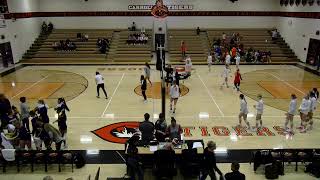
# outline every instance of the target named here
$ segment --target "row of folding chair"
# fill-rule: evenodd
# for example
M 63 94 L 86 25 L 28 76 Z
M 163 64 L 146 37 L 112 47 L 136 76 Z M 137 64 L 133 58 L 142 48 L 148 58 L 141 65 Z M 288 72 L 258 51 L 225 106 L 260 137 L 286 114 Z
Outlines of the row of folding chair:
M 43 165 L 43 167 L 46 173 L 48 170 L 48 166 L 55 165 L 59 166 L 58 167 L 58 171 L 61 172 L 62 166 L 62 165 L 71 164 L 71 169 L 73 173 L 74 158 L 74 154 L 70 151 L 63 150 L 61 151 L 51 151 L 43 150 L 39 151 L 35 150 L 28 150 L 30 151 L 24 150 L 4 149 L 2 150 L 1 151 L 0 162 L 0 166 L 2 166 L 3 170 L 3 172 L 6 172 L 6 168 L 9 166 L 16 166 L 17 168 L 17 172 L 20 172 L 21 168 L 30 165 L 31 171 L 32 173 L 34 170 L 34 166 L 37 165 Z M 7 156 L 6 158 L 4 154 L 9 154 L 8 158 Z M 12 153 L 11 158 L 10 156 Z

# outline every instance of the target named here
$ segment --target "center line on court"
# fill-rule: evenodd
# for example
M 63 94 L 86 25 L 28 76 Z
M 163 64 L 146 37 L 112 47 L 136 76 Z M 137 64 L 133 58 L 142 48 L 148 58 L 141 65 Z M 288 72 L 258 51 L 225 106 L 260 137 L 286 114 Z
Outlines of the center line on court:
M 51 75 L 48 75 L 43 78 L 32 84 L 32 85 L 25 89 L 20 92 L 12 97 L 10 98 L 13 99 L 19 95 L 25 92 L 30 89 L 36 85 L 50 76 Z
M 208 94 L 211 98 L 214 103 L 217 107 L 219 111 L 221 116 L 224 117 L 225 115 L 224 114 L 215 100 L 212 95 L 208 88 L 204 82 L 199 74 L 198 75 L 197 73 L 198 77 L 202 83 L 203 85 L 206 89 Z
M 141 119 L 141 116 L 116 116 L 111 118 L 109 119 Z M 68 119 L 98 119 L 102 117 L 94 117 L 78 116 L 68 116 Z M 233 115 L 215 116 L 211 116 L 210 114 L 210 118 L 234 118 L 238 117 L 237 115 Z M 199 116 L 177 116 L 178 119 L 194 119 L 198 117 Z M 284 118 L 287 117 L 283 115 L 275 116 L 269 115 L 271 116 L 267 115 L 262 117 L 267 118 Z M 314 116 L 314 118 L 320 119 L 320 116 Z M 54 119 L 56 117 L 49 117 L 50 119 Z M 295 117 L 298 118 L 300 117 Z
M 283 80 L 279 77 L 271 73 L 266 73 L 268 74 L 279 80 L 283 82 L 292 88 L 296 90 L 304 95 L 305 95 L 305 92 L 304 92 L 297 88 L 292 85 L 284 80 Z
M 125 75 L 125 73 L 123 73 L 121 78 L 116 87 L 108 103 L 103 112 L 101 116 L 101 118 L 105 116 L 104 115 L 108 108 L 112 100 L 120 85 Z

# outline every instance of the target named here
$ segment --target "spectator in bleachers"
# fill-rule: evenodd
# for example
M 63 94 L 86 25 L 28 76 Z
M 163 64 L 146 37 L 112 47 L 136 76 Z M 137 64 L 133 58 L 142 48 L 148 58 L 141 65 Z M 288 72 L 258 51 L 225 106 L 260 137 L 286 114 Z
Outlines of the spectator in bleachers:
M 110 45 L 109 40 L 104 38 L 101 39 L 100 37 L 97 41 L 97 45 L 99 49 L 100 53 L 104 54 L 108 51 L 106 50 L 109 49 Z
M 136 23 L 134 22 L 132 22 L 131 29 L 131 31 L 136 31 Z
M 272 30 L 272 40 L 274 41 L 278 39 L 278 37 L 279 33 L 278 33 L 277 29 L 273 29 L 275 30 Z
M 82 34 L 81 33 L 77 33 L 77 39 L 80 40 L 81 40 L 82 36 Z
M 60 49 L 60 46 L 58 42 L 53 42 L 52 44 L 52 48 L 56 51 Z
M 62 40 L 60 40 L 60 48 L 59 46 L 58 50 L 62 50 L 61 51 L 66 49 L 66 45 L 64 41 Z
M 72 51 L 76 50 L 76 46 L 74 42 L 68 41 L 70 42 L 66 44 L 66 51 Z
M 48 32 L 51 33 L 53 31 L 54 27 L 52 23 L 50 22 L 49 21 L 48 28 Z
M 41 29 L 43 34 L 46 34 L 48 31 L 48 27 L 45 21 L 42 23 Z
M 146 32 L 145 28 L 143 26 L 141 29 L 141 33 L 145 34 Z
M 258 50 L 256 51 L 254 51 L 254 62 L 258 62 L 260 59 L 260 51 Z
M 146 44 L 148 41 L 148 35 L 144 33 L 133 33 L 135 34 L 130 34 L 127 41 L 127 44 L 131 44 L 134 45 L 139 44 L 137 45 L 142 44 Z
M 231 50 L 231 60 L 232 58 L 231 62 L 235 62 L 235 58 L 237 54 L 237 50 L 236 47 L 233 47 Z
M 238 48 L 238 53 L 239 51 L 240 56 L 244 56 L 245 55 L 244 46 L 243 44 L 240 44 Z
M 240 165 L 239 163 L 233 163 L 232 162 L 231 167 L 232 172 L 230 172 L 225 175 L 225 179 L 228 180 L 244 180 L 246 179 L 244 173 L 243 175 L 240 171 L 239 173 Z
M 217 46 L 215 49 L 214 54 L 215 52 L 214 56 L 215 54 L 215 60 L 220 62 L 221 61 L 222 51 L 220 46 Z
M 235 43 L 238 44 L 240 43 L 241 39 L 240 34 L 238 33 L 236 33 L 235 39 Z
M 226 33 L 223 32 L 222 35 L 222 43 L 225 44 L 226 42 L 227 37 Z
M 89 35 L 87 34 L 86 33 L 83 37 L 83 41 L 88 41 L 89 39 Z
M 186 44 L 184 41 L 181 41 L 181 47 L 180 47 L 182 58 L 183 60 L 185 58 L 187 49 Z
M 268 51 L 266 54 L 267 62 L 270 63 L 272 62 L 271 57 L 272 54 L 271 51 Z
M 201 30 L 199 29 L 201 28 L 197 27 L 196 32 L 197 35 L 200 35 Z

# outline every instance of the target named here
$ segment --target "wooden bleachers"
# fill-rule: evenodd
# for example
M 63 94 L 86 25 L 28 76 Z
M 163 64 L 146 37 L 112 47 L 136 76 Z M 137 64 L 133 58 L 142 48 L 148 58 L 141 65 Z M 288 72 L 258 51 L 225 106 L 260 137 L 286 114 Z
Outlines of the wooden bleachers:
M 151 51 L 152 35 L 152 31 L 150 30 L 145 30 L 148 35 L 149 39 L 146 45 L 129 45 L 127 44 L 128 36 L 131 34 L 135 33 L 139 33 L 141 31 L 131 32 L 133 31 L 123 30 L 121 31 L 116 33 L 114 37 L 112 45 L 109 53 L 108 58 L 112 63 L 116 64 L 120 63 L 127 64 L 143 64 L 146 62 L 150 62 L 151 58 Z
M 294 63 L 298 62 L 298 60 L 294 53 L 281 37 L 276 43 L 272 42 L 271 34 L 269 33 L 270 29 L 207 29 L 207 32 L 209 40 L 210 47 L 212 47 L 213 40 L 215 39 L 222 38 L 222 34 L 223 32 L 230 36 L 234 33 L 239 33 L 242 38 L 240 43 L 244 45 L 245 52 L 246 51 L 251 47 L 255 49 L 255 50 L 266 51 L 271 51 L 272 55 L 271 57 L 272 61 L 272 63 Z
M 172 64 L 175 64 L 180 63 L 181 59 L 182 60 L 180 48 L 181 46 L 181 41 L 184 41 L 186 44 L 187 50 L 186 54 L 191 56 L 192 62 L 198 63 L 199 62 L 206 62 L 206 59 L 208 51 L 208 48 L 207 39 L 202 32 L 199 36 L 196 35 L 196 31 L 193 29 L 173 29 L 168 31 L 168 48 L 170 55 L 169 54 L 169 59 Z
M 128 45 L 126 41 L 131 31 L 118 29 L 55 29 L 49 36 L 41 38 L 41 41 L 36 41 L 28 51 L 21 61 L 22 64 L 143 64 L 151 61 L 152 30 L 145 30 L 149 36 L 148 44 L 144 45 Z M 241 43 L 244 44 L 245 51 L 251 47 L 257 50 L 272 52 L 272 63 L 295 63 L 299 60 L 281 37 L 276 43 L 272 43 L 271 36 L 268 29 L 206 29 L 197 36 L 195 29 L 170 29 L 168 32 L 168 41 L 169 61 L 173 64 L 181 64 L 181 54 L 180 49 L 181 41 L 185 41 L 187 48 L 187 55 L 190 55 L 194 64 L 207 64 L 207 54 L 212 46 L 213 39 L 221 38 L 222 33 L 224 32 L 230 35 L 234 32 L 239 33 L 242 37 Z M 67 52 L 57 52 L 52 49 L 52 43 L 57 41 L 69 39 L 75 43 L 77 47 L 77 51 Z M 108 54 L 100 54 L 96 45 L 97 38 L 104 38 L 111 40 L 111 45 Z M 88 42 L 80 42 L 76 40 L 77 33 L 88 34 L 89 38 Z
M 100 64 L 107 63 L 107 58 L 106 54 L 101 54 L 98 50 L 96 43 L 98 38 L 107 38 L 112 41 L 112 37 L 115 30 L 90 29 L 56 29 L 49 35 L 45 41 L 40 44 L 35 43 L 30 49 L 25 57 L 21 62 L 24 64 Z M 77 47 L 76 51 L 65 52 L 57 51 L 53 50 L 52 43 L 62 40 L 67 40 L 65 39 L 69 39 L 75 43 Z M 89 38 L 88 42 L 81 42 L 76 39 L 77 33 L 88 34 Z

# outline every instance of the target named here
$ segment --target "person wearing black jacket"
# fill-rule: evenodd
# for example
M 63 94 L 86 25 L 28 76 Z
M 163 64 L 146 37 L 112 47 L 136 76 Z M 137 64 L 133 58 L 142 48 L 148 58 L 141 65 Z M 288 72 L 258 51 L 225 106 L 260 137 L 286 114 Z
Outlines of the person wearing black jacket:
M 232 172 L 226 174 L 225 177 L 226 180 L 244 180 L 246 179 L 244 174 L 240 173 L 239 170 L 240 166 L 239 163 L 233 163 L 232 162 L 231 167 Z
M 141 75 L 140 81 L 141 85 L 141 89 L 144 100 L 144 102 L 147 102 L 146 89 L 147 91 L 147 82 L 145 77 L 143 76 L 145 75 Z
M 202 167 L 202 175 L 200 179 L 201 180 L 205 180 L 209 174 L 211 180 L 216 180 L 216 177 L 215 172 L 216 172 L 221 176 L 223 176 L 222 172 L 220 171 L 216 165 L 216 158 L 214 152 L 215 148 L 216 150 L 216 145 L 213 141 L 209 141 L 207 144 L 207 146 L 204 150 L 204 157 Z
M 143 180 L 144 178 L 144 173 L 142 167 L 141 159 L 139 155 L 138 154 L 138 150 L 137 145 L 140 137 L 133 135 L 128 141 L 127 155 L 127 159 L 126 164 L 127 164 L 130 177 L 130 180 L 135 180 L 136 173 L 138 176 L 138 180 Z
M 155 135 L 156 139 L 160 142 L 165 142 L 166 134 L 167 124 L 164 117 L 162 113 L 159 114 L 159 119 L 156 121 L 155 126 Z

